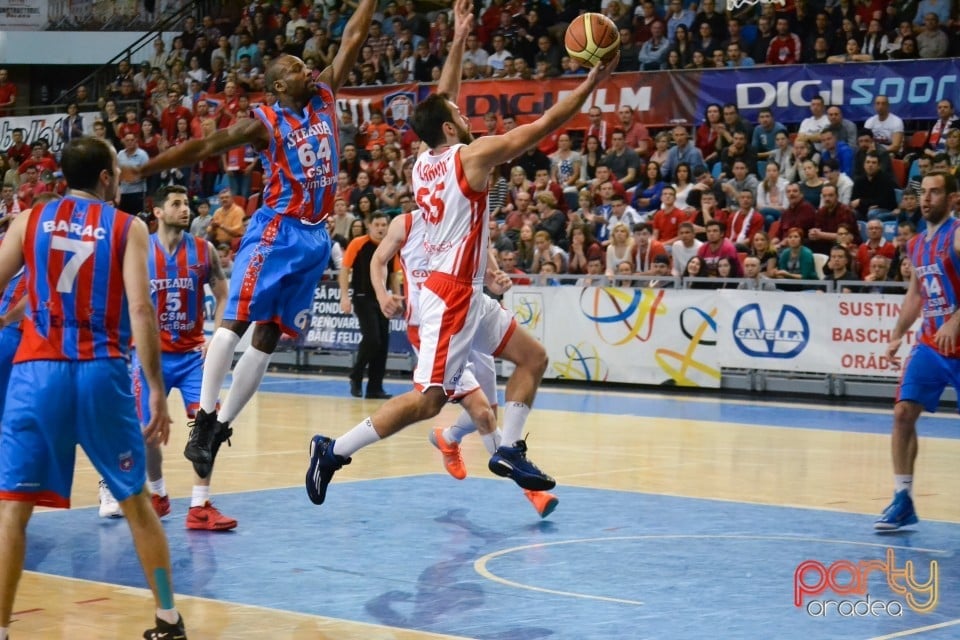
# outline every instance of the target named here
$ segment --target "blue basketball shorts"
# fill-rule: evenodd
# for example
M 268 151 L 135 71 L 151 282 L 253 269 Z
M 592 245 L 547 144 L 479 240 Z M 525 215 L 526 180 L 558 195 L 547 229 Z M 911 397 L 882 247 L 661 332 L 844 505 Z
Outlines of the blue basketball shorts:
M 910 401 L 920 404 L 927 412 L 936 412 L 942 393 L 948 384 L 960 393 L 960 359 L 945 357 L 928 345 L 921 343 L 914 346 L 905 363 L 897 392 L 896 401 Z
M 34 502 L 39 506 L 69 508 L 77 443 L 82 448 L 117 500 L 122 501 L 142 491 L 146 480 L 144 442 L 138 422 L 127 360 L 118 358 L 84 361 L 30 361 L 16 364 L 12 369 L 0 436 L 0 498 Z
M 12 370 L 14 357 L 21 341 L 22 333 L 19 329 L 13 326 L 9 326 L 0 331 L 0 415 L 2 415 L 6 396 L 6 392 Z
M 252 217 L 235 257 L 224 319 L 261 323 L 276 322 L 285 334 L 297 339 L 308 323 L 315 289 L 327 266 L 331 250 L 331 242 L 324 223 L 308 225 L 295 218 L 280 215 L 270 209 L 260 208 Z
M 185 407 L 187 418 L 193 420 L 199 408 L 203 368 L 202 354 L 198 350 L 182 353 L 161 353 L 162 372 L 165 385 L 165 392 L 168 396 L 172 388 L 180 391 Z M 149 390 L 141 364 L 134 350 L 131 361 L 131 374 L 139 421 L 143 427 L 150 423 Z

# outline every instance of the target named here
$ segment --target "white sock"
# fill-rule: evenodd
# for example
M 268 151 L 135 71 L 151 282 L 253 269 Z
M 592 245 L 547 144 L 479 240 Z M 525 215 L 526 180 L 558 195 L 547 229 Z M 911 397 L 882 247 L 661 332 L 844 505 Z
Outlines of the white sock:
M 523 429 L 530 411 L 530 407 L 521 402 L 512 402 L 508 401 L 504 408 L 503 437 L 503 441 L 506 446 L 512 446 L 523 437 Z
M 6 627 L 0 627 L 0 640 L 8 640 L 8 628 Z
M 172 624 L 176 624 L 180 617 L 178 612 L 175 608 L 173 609 L 159 609 L 159 607 L 156 611 L 156 616 L 160 619 L 168 623 Z
M 269 364 L 272 355 L 250 346 L 242 355 L 233 371 L 233 380 L 227 397 L 218 415 L 218 422 L 231 422 L 257 391 Z
M 236 346 L 240 340 L 240 336 L 228 329 L 220 327 L 214 333 L 206 352 L 201 388 L 200 408 L 209 414 L 215 412 L 223 383 L 231 367 Z
M 167 495 L 164 479 L 162 477 L 155 481 L 149 481 L 149 486 L 152 493 L 163 497 Z
M 364 447 L 379 441 L 381 438 L 374 428 L 371 420 L 369 417 L 354 427 L 335 441 L 333 452 L 337 455 L 348 457 L 352 456 L 355 452 Z
M 476 427 L 473 422 L 469 414 L 464 409 L 459 416 L 454 425 L 446 428 L 443 432 L 443 436 L 445 441 L 460 443 L 465 436 L 476 431 Z
M 209 500 L 210 490 L 209 485 L 204 486 L 200 485 L 194 485 L 192 490 L 191 507 L 203 507 Z
M 895 474 L 894 478 L 895 482 L 895 491 L 907 490 L 908 495 L 912 496 L 913 475 L 901 475 Z
M 502 439 L 502 432 L 497 428 L 495 431 L 489 434 L 482 434 L 481 439 L 490 456 L 494 454 L 501 443 Z

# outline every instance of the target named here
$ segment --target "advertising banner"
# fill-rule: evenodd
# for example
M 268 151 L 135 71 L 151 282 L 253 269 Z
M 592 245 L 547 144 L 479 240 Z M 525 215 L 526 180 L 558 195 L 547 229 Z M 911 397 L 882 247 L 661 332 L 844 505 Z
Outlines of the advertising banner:
M 721 384 L 717 345 L 717 307 L 713 292 L 660 289 L 635 289 L 559 286 L 542 288 L 516 287 L 506 293 L 504 305 L 513 312 L 520 326 L 533 334 L 546 348 L 550 361 L 545 378 L 658 385 L 718 388 Z
M 48 17 L 48 0 L 0 0 L 0 30 L 41 30 L 47 25 Z
M 592 94 L 581 110 L 565 128 L 587 129 L 587 111 L 596 105 L 614 124 L 617 109 L 625 104 L 638 111 L 639 119 L 648 126 L 663 127 L 680 122 L 692 125 L 702 123 L 708 103 L 737 104 L 747 121 L 756 123 L 760 108 L 773 108 L 776 120 L 785 124 L 797 124 L 810 115 L 809 102 L 816 95 L 822 96 L 828 104 L 841 106 L 847 119 L 861 122 L 874 115 L 873 100 L 878 94 L 889 97 L 892 112 L 905 120 L 929 120 L 936 117 L 935 102 L 944 98 L 956 100 L 959 92 L 960 60 L 952 59 L 820 65 L 759 66 L 742 69 L 717 69 L 678 71 L 661 71 L 615 74 Z M 522 124 L 531 121 L 561 99 L 582 81 L 583 75 L 535 82 L 518 79 L 462 82 L 459 105 L 475 131 L 483 129 L 482 116 L 489 112 L 514 114 Z M 338 92 L 338 106 L 351 110 L 358 124 L 368 119 L 370 108 L 388 109 L 387 122 L 399 115 L 398 121 L 405 122 L 404 114 L 434 90 L 433 85 L 410 84 L 367 88 L 345 88 Z
M 20 116 L 0 118 L 0 149 L 7 149 L 12 143 L 12 132 L 19 128 L 24 130 L 24 141 L 29 144 L 41 138 L 46 138 L 50 144 L 50 150 L 55 153 L 59 151 L 63 145 L 60 135 L 62 120 L 66 117 L 66 113 L 29 116 Z M 88 133 L 92 132 L 93 124 L 99 117 L 99 112 L 93 111 L 80 113 L 84 132 Z
M 719 292 L 718 338 L 721 367 L 858 376 L 898 377 L 900 370 L 894 369 L 885 354 L 890 337 L 900 312 L 903 295 L 833 294 L 792 294 L 723 290 Z M 905 337 L 898 355 L 904 357 L 915 342 L 914 330 Z

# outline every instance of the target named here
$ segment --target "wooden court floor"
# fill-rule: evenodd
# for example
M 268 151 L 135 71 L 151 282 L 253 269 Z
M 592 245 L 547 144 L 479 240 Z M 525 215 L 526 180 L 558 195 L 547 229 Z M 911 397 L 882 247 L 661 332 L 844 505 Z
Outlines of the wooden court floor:
M 775 505 L 862 515 L 865 530 L 890 499 L 889 410 L 830 408 L 824 412 L 805 404 L 724 401 L 712 396 L 587 391 L 553 387 L 544 391 L 528 423 L 531 458 L 557 478 L 561 505 L 549 520 L 564 521 L 563 489 L 569 487 L 694 498 L 754 505 Z M 335 437 L 369 414 L 378 403 L 347 397 L 345 379 L 272 375 L 234 425 L 233 447 L 222 449 L 213 478 L 212 495 L 254 494 L 273 489 L 302 488 L 309 436 L 318 431 Z M 29 571 L 24 574 L 15 608 L 11 638 L 61 639 L 137 638 L 153 619 L 148 591 L 103 580 L 93 581 Z M 359 620 L 339 619 L 179 594 L 176 603 L 186 619 L 190 638 L 349 639 L 413 639 L 471 637 L 439 634 Z M 960 422 L 954 414 L 921 419 L 922 440 L 915 485 L 921 521 L 960 522 Z M 442 473 L 439 457 L 425 439 L 430 425 L 423 423 L 361 452 L 333 479 L 331 497 L 347 483 Z M 178 418 L 166 453 L 165 478 L 172 498 L 190 496 L 191 474 L 181 454 L 186 437 L 185 420 Z M 73 506 L 88 515 L 74 526 L 96 528 L 97 475 L 81 455 L 74 483 Z M 490 477 L 481 443 L 472 437 L 463 443 L 470 477 Z M 383 506 L 384 528 L 404 518 L 403 504 Z M 182 508 L 164 519 L 168 532 L 184 527 Z M 292 512 L 316 509 L 304 497 L 288 504 Z M 451 422 L 460 410 L 450 405 L 434 424 Z M 290 576 L 262 575 L 264 589 Z M 171 398 L 172 414 L 180 417 L 182 404 L 175 392 Z M 923 437 L 925 420 L 936 420 L 932 437 Z M 239 522 L 241 530 L 257 517 L 254 511 Z M 395 381 L 389 390 L 401 392 L 407 385 Z M 71 553 L 70 549 L 53 547 L 48 554 Z M 218 533 L 202 533 L 216 546 Z M 183 579 L 174 568 L 174 588 Z M 338 517 L 328 496 L 330 517 Z M 438 474 L 437 483 L 453 480 Z

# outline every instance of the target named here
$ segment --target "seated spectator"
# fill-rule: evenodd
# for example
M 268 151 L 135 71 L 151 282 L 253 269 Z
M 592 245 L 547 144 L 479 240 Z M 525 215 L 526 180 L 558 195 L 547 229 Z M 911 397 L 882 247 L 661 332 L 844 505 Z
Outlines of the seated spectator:
M 836 244 L 845 247 L 851 257 L 851 268 L 855 273 L 859 273 L 859 266 L 856 259 L 860 245 L 855 241 L 855 237 L 854 233 L 848 225 L 844 224 L 839 224 L 836 233 Z
M 661 178 L 661 169 L 659 163 L 650 160 L 644 171 L 644 178 L 638 184 L 635 190 L 633 205 L 634 209 L 644 218 L 649 214 L 661 208 L 661 193 L 665 184 Z
M 622 261 L 616 265 L 616 278 L 613 280 L 614 286 L 624 288 L 634 288 L 637 286 L 637 282 L 633 277 L 635 275 L 631 262 L 627 261 Z
M 539 221 L 535 226 L 535 231 L 545 231 L 550 235 L 552 243 L 563 249 L 566 244 L 566 237 L 567 217 L 557 209 L 557 202 L 553 194 L 548 191 L 541 191 L 536 194 L 536 211 Z
M 808 160 L 803 162 L 801 167 L 803 175 L 803 181 L 799 183 L 804 199 L 814 207 L 819 207 L 821 202 L 822 192 L 825 182 L 821 177 L 817 166 L 812 162 Z
M 823 186 L 822 194 L 823 206 L 818 209 L 814 221 L 814 225 L 809 234 L 808 245 L 815 253 L 828 254 L 831 246 L 840 241 L 838 231 L 842 225 L 852 234 L 852 241 L 854 245 L 859 245 L 860 241 L 859 226 L 852 210 L 846 205 L 839 202 L 837 188 L 830 184 Z
M 719 160 L 720 143 L 720 129 L 725 126 L 721 119 L 721 106 L 715 102 L 707 106 L 704 120 L 697 128 L 695 134 L 695 145 L 701 151 L 705 164 L 710 165 Z
M 813 253 L 809 248 L 803 246 L 804 234 L 803 229 L 793 228 L 788 230 L 785 247 L 780 253 L 776 274 L 778 278 L 801 280 L 818 280 Z
M 515 285 L 522 286 L 526 286 L 531 284 L 531 279 L 524 277 L 527 273 L 517 267 L 517 255 L 515 251 L 501 251 L 498 256 L 498 260 L 500 268 L 503 272 L 510 276 Z
M 745 133 L 741 131 L 737 131 L 733 133 L 733 142 L 722 150 L 720 154 L 721 171 L 723 177 L 729 177 L 733 175 L 734 162 L 742 161 L 745 165 L 748 174 L 756 174 L 757 158 L 756 153 L 749 145 Z
M 859 287 L 847 285 L 839 285 L 838 282 L 859 282 L 861 279 L 853 268 L 853 259 L 847 248 L 839 244 L 833 246 L 830 250 L 828 262 L 824 266 L 823 279 L 834 283 L 837 291 L 843 293 L 854 293 L 859 291 Z
M 851 207 L 856 210 L 858 218 L 862 220 L 869 220 L 878 219 L 883 221 L 895 219 L 897 215 L 893 213 L 897 206 L 895 191 L 896 187 L 892 175 L 881 173 L 879 156 L 876 151 L 868 151 L 864 163 L 864 175 L 854 182 L 853 195 L 851 202 Z
M 816 166 L 820 166 L 820 155 L 811 144 L 798 139 L 792 144 L 793 156 L 792 172 L 785 172 L 783 177 L 789 182 L 800 182 L 805 179 L 802 167 L 803 162 L 810 161 Z
M 550 234 L 545 231 L 536 231 L 534 234 L 534 244 L 535 248 L 531 273 L 540 273 L 541 268 L 544 263 L 549 262 L 553 263 L 556 268 L 556 273 L 565 273 L 566 264 L 568 260 L 565 252 L 561 249 L 553 244 Z
M 582 223 L 576 222 L 571 225 L 568 239 L 569 253 L 568 273 L 575 274 L 587 274 L 587 265 L 591 257 L 604 255 L 601 245 L 594 238 L 590 227 Z
M 827 63 L 834 64 L 838 64 L 848 62 L 868 62 L 873 60 L 873 56 L 867 53 L 861 53 L 860 49 L 860 45 L 856 38 L 847 38 L 845 46 L 845 52 L 841 54 L 832 55 L 827 58 Z
M 833 185 L 837 190 L 839 202 L 849 206 L 852 198 L 853 186 L 853 180 L 848 176 L 839 170 L 839 163 L 835 160 L 831 160 L 824 163 L 822 167 L 822 173 L 825 181 L 824 185 L 829 184 Z
M 877 144 L 872 132 L 864 128 L 858 133 L 857 146 L 854 158 L 854 174 L 852 177 L 854 181 L 863 176 L 865 172 L 864 167 L 866 158 L 868 153 L 873 152 L 877 154 L 879 159 L 881 172 L 889 176 L 893 176 L 892 162 L 890 154 L 884 147 Z
M 735 274 L 739 275 L 739 258 L 737 250 L 733 243 L 725 237 L 726 226 L 722 221 L 714 220 L 706 224 L 707 241 L 698 249 L 698 256 L 702 261 L 704 269 L 701 275 L 706 276 L 715 276 L 717 272 L 717 263 L 721 257 L 731 258 L 734 263 Z
M 665 178 L 673 176 L 678 163 L 685 162 L 695 174 L 699 167 L 706 168 L 701 152 L 690 140 L 689 132 L 686 127 L 678 125 L 672 130 L 675 146 L 669 149 L 666 160 L 661 164 L 662 173 Z
M 208 238 L 215 246 L 226 244 L 232 247 L 233 241 L 241 239 L 246 229 L 245 219 L 246 215 L 244 209 L 235 202 L 230 189 L 222 189 L 218 195 L 220 205 L 213 214 L 207 233 Z
M 869 267 L 867 275 L 862 278 L 865 284 L 860 291 L 863 293 L 872 293 L 876 294 L 889 293 L 896 291 L 876 284 L 892 281 L 890 270 L 891 269 L 892 259 L 882 255 L 874 255 L 869 262 Z
M 702 258 L 698 256 L 694 256 L 688 262 L 682 274 L 684 281 L 684 287 L 691 289 L 709 289 L 713 288 L 708 281 L 691 282 L 686 279 L 691 278 L 705 278 L 709 276 Z
M 911 281 L 913 273 L 913 268 L 909 259 L 901 259 L 897 264 L 896 272 L 893 280 L 899 282 L 908 283 Z
M 635 272 L 641 275 L 648 275 L 654 273 L 653 262 L 656 257 L 662 255 L 668 255 L 664 244 L 654 239 L 652 226 L 648 223 L 640 223 L 633 226 L 633 245 L 630 258 Z
M 700 197 L 700 206 L 696 211 L 688 220 L 693 223 L 698 239 L 702 240 L 706 240 L 706 228 L 707 224 L 714 220 L 725 220 L 728 215 L 728 210 L 718 207 L 718 199 L 713 191 L 702 191 Z
M 740 250 L 745 250 L 750 241 L 756 233 L 764 229 L 764 217 L 753 208 L 754 201 L 752 193 L 744 188 L 739 195 L 739 207 L 727 215 L 724 221 L 726 226 L 726 237 Z
M 946 56 L 949 48 L 949 40 L 945 31 L 941 29 L 940 20 L 937 14 L 933 13 L 928 13 L 923 18 L 923 28 L 915 37 L 918 49 L 919 57 L 924 59 L 941 58 Z
M 663 170 L 663 163 L 667 161 L 670 147 L 670 135 L 665 132 L 660 132 L 654 138 L 654 148 L 649 158 L 648 162 L 656 162 L 661 169 L 661 175 L 665 178 L 669 177 Z
M 671 275 L 671 261 L 669 256 L 665 255 L 659 255 L 654 258 L 653 265 L 653 278 L 645 283 L 645 286 L 649 288 L 674 288 L 674 281 L 670 279 Z
M 759 183 L 755 175 L 748 172 L 748 168 L 746 164 L 743 160 L 736 160 L 733 164 L 733 173 L 731 178 L 723 182 L 721 187 L 726 197 L 726 201 L 727 207 L 733 209 L 739 205 L 740 192 L 749 191 L 753 200 L 756 196 L 757 188 Z
M 610 235 L 611 240 L 606 250 L 606 276 L 613 277 L 616 272 L 617 265 L 621 262 L 626 260 L 630 260 L 634 242 L 629 226 L 623 222 L 619 222 L 613 226 Z
M 821 162 L 825 162 L 831 160 L 836 159 L 839 165 L 841 171 L 849 176 L 853 174 L 853 167 L 854 153 L 852 148 L 844 141 L 838 139 L 836 133 L 829 129 L 825 129 L 820 135 L 820 139 L 822 147 L 821 152 Z
M 776 141 L 776 137 L 778 133 L 782 133 L 786 134 L 786 128 L 783 124 L 779 123 L 774 120 L 773 112 L 768 108 L 764 108 L 759 111 L 758 118 L 758 125 L 754 128 L 751 144 L 752 149 L 756 152 L 756 158 L 764 160 L 768 159 L 773 152 L 777 148 Z
M 640 158 L 634 150 L 626 145 L 626 139 L 624 131 L 620 129 L 615 129 L 612 135 L 612 145 L 603 159 L 603 164 L 607 166 L 625 189 L 629 189 L 635 185 L 638 180 L 641 163 Z
M 788 182 L 780 176 L 779 166 L 773 162 L 767 162 L 764 179 L 757 186 L 757 208 L 764 217 L 768 226 L 781 217 L 784 211 L 789 205 L 786 192 Z
M 490 247 L 495 250 L 498 254 L 504 251 L 512 251 L 516 248 L 511 238 L 503 233 L 503 226 L 495 220 L 491 219 L 488 223 L 489 234 L 488 238 Z
M 678 276 L 682 274 L 685 269 L 687 263 L 692 257 L 696 256 L 702 242 L 695 237 L 694 225 L 689 222 L 684 222 L 679 227 L 677 240 L 674 241 L 671 248 L 671 255 L 673 263 L 673 275 Z
M 747 255 L 757 258 L 764 273 L 773 278 L 778 267 L 778 255 L 775 247 L 766 231 L 758 231 L 753 237 L 750 244 L 747 249 Z
M 29 166 L 23 175 L 17 192 L 17 196 L 19 200 L 25 203 L 28 208 L 32 206 L 35 197 L 48 190 L 46 184 L 40 180 L 39 166 Z
M 533 268 L 536 248 L 533 228 L 532 224 L 524 223 L 520 229 L 517 242 L 516 261 L 517 267 L 527 273 L 533 272 Z
M 768 276 L 761 272 L 761 260 L 754 256 L 747 256 L 743 262 L 743 275 L 744 281 L 737 286 L 737 290 L 766 291 L 776 291 L 776 285 Z
M 894 243 L 896 247 L 896 251 L 894 263 L 898 263 L 902 259 L 907 257 L 908 246 L 913 237 L 917 235 L 916 227 L 909 221 L 905 221 L 897 225 L 897 234 L 894 239 Z
M 607 282 L 606 276 L 604 274 L 604 269 L 603 258 L 599 255 L 589 257 L 587 264 L 586 276 L 577 280 L 576 285 L 582 287 L 601 286 L 605 286 Z
M 538 286 L 560 286 L 561 283 L 555 276 L 559 273 L 554 262 L 546 261 L 541 264 L 535 284 Z
M 800 228 L 807 234 L 815 226 L 816 210 L 803 196 L 800 187 L 796 182 L 787 186 L 785 192 L 788 205 L 780 218 L 780 224 L 776 235 L 773 239 L 773 247 L 779 247 L 785 239 L 787 230 L 795 227 Z
M 653 232 L 653 239 L 665 244 L 671 243 L 676 239 L 679 227 L 682 222 L 688 221 L 690 214 L 675 207 L 676 192 L 674 187 L 667 185 L 661 191 L 661 208 L 652 216 L 651 221 Z
M 926 222 L 923 217 L 920 209 L 916 192 L 909 188 L 903 192 L 900 205 L 895 212 L 897 216 L 896 220 L 898 225 L 908 222 L 912 223 L 916 232 L 923 232 L 926 228 Z
M 553 197 L 554 201 L 554 207 L 558 208 L 561 212 L 566 212 L 568 208 L 563 188 L 557 183 L 551 179 L 549 169 L 543 168 L 538 168 L 535 172 L 535 176 L 532 184 L 530 188 L 530 193 L 535 197 L 542 192 L 550 193 Z
M 867 238 L 859 247 L 857 255 L 857 261 L 860 267 L 860 275 L 865 281 L 873 268 L 871 262 L 873 257 L 878 255 L 892 261 L 896 253 L 896 246 L 884 237 L 884 225 L 879 219 L 867 221 Z
M 675 172 L 673 185 L 675 192 L 675 205 L 678 209 L 685 210 L 689 208 L 688 199 L 695 185 L 690 181 L 690 168 L 686 163 L 682 162 L 677 165 Z
M 6 228 L 15 216 L 21 212 L 28 209 L 27 203 L 20 199 L 16 193 L 17 189 L 13 183 L 5 182 L 0 191 L 0 224 L 5 232 Z

